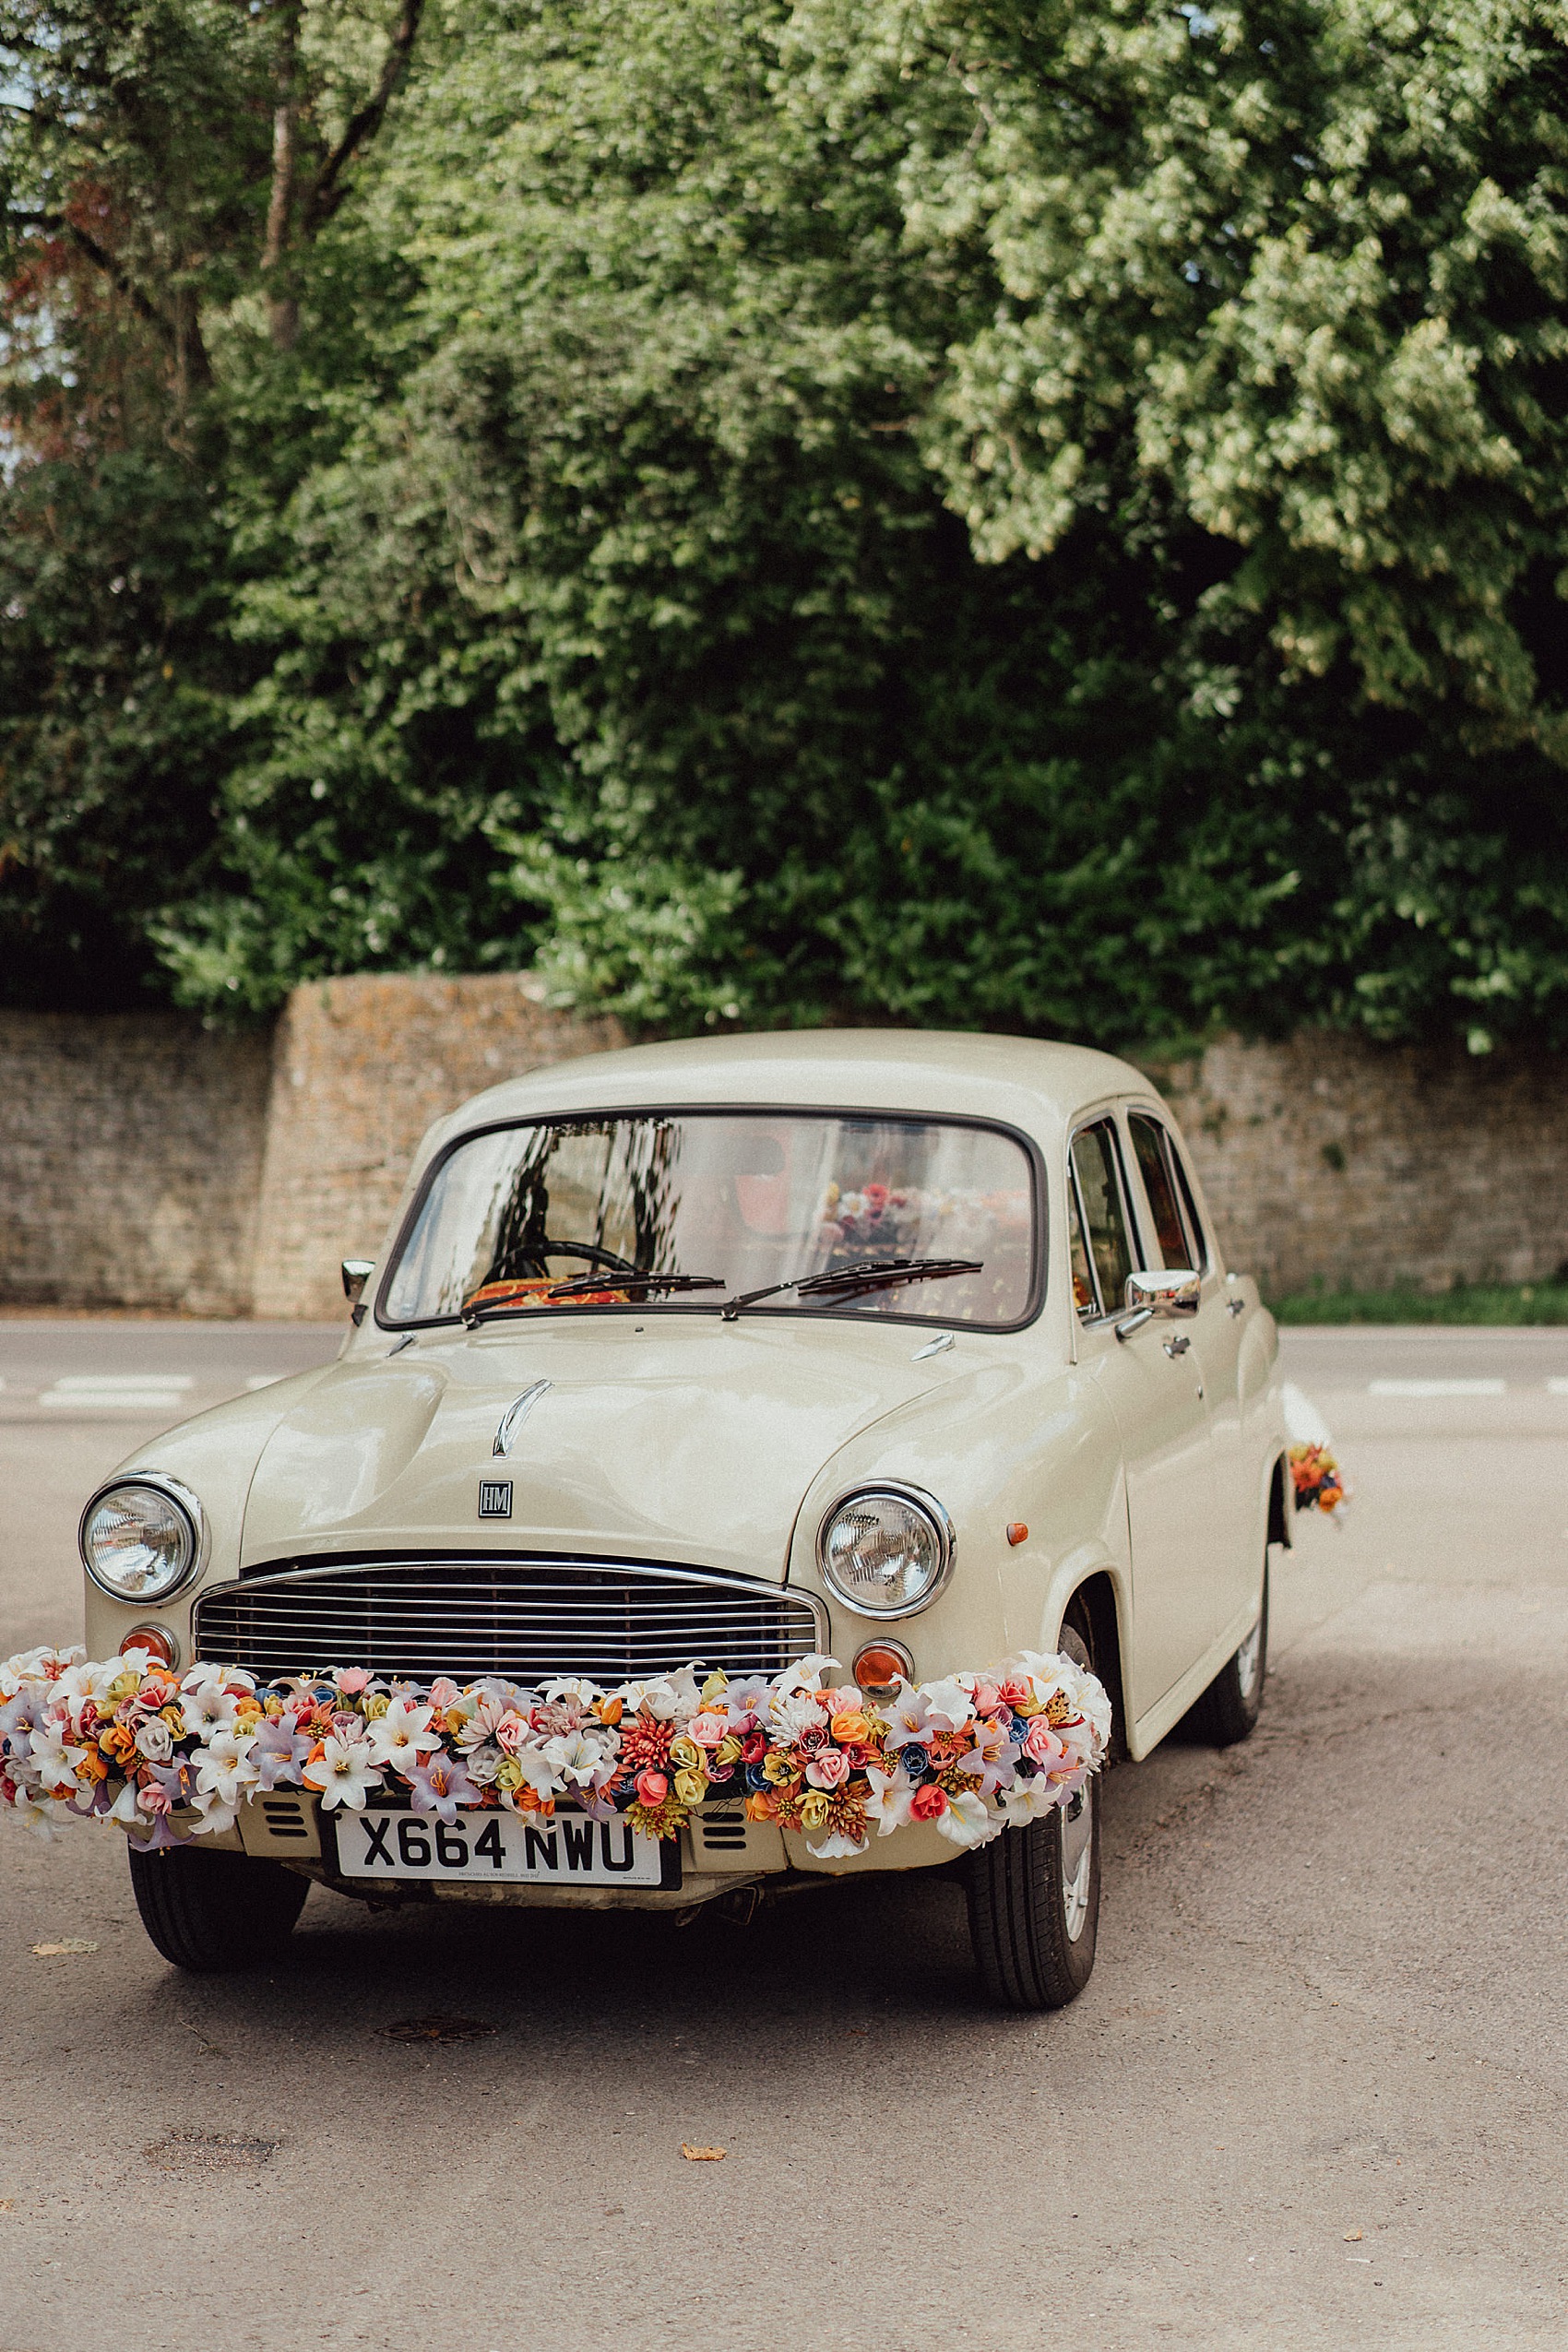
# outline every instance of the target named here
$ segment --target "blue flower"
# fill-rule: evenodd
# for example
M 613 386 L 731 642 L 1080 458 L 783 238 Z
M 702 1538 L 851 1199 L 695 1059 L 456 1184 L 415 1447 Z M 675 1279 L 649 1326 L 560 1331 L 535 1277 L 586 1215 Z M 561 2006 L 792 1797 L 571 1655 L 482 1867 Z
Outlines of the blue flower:
M 745 1778 L 748 1788 L 754 1791 L 761 1790 L 768 1785 L 765 1769 L 761 1763 L 750 1764 L 745 1766 Z
M 912 1742 L 904 1746 L 898 1752 L 898 1761 L 902 1764 L 911 1781 L 919 1782 L 930 1777 L 932 1769 L 931 1757 L 927 1750 L 918 1743 Z

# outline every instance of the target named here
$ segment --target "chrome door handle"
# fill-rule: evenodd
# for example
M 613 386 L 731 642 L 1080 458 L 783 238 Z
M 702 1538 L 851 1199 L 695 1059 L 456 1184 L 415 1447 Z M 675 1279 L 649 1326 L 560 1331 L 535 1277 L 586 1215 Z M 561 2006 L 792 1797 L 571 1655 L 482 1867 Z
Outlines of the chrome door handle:
M 1192 1344 L 1190 1336 L 1183 1335 L 1179 1335 L 1163 1343 L 1164 1352 L 1173 1360 L 1188 1352 Z

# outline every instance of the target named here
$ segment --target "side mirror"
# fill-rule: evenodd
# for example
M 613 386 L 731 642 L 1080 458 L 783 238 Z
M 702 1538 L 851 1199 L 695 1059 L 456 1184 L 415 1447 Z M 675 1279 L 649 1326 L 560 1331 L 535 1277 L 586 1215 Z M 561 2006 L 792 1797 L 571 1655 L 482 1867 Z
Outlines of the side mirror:
M 374 1262 L 357 1259 L 344 1259 L 341 1263 L 341 1277 L 344 1294 L 350 1304 L 357 1304 L 374 1268 Z
M 1126 1313 L 1115 1326 L 1117 1337 L 1123 1340 L 1152 1319 L 1182 1319 L 1197 1315 L 1201 1301 L 1201 1275 L 1190 1269 L 1137 1269 L 1127 1276 L 1125 1287 Z

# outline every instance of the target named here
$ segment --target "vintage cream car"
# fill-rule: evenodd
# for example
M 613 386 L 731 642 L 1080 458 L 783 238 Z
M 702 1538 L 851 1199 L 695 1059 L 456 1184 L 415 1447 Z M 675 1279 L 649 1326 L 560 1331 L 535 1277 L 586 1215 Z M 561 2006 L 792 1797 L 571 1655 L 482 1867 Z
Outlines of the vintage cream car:
M 1134 1068 L 1096 1051 L 996 1036 L 842 1031 L 655 1045 L 549 1067 L 480 1095 L 427 1135 L 379 1265 L 347 1265 L 353 1318 L 338 1361 L 208 1411 L 137 1452 L 89 1502 L 81 1522 L 91 1657 L 149 1644 L 173 1666 L 217 1659 L 270 1679 L 339 1664 L 415 1680 L 586 1676 L 602 1687 L 686 1665 L 768 1676 L 807 1653 L 829 1654 L 873 1694 L 1038 1649 L 1089 1663 L 1114 1698 L 1117 1752 L 1139 1760 L 1200 1702 L 1209 1738 L 1242 1739 L 1256 1719 L 1266 1664 L 1269 1546 L 1288 1541 L 1286 1441 L 1274 1324 L 1251 1280 L 1227 1270 L 1183 1144 L 1158 1096 Z M 1057 2006 L 1078 1991 L 1092 1967 L 1099 1889 L 1099 1792 L 1092 1780 L 1070 1806 L 962 1857 L 927 1823 L 828 1862 L 777 1823 L 712 1801 L 644 1869 L 594 1837 L 519 1840 L 500 1882 L 458 1836 L 387 1838 L 293 1788 L 250 1799 L 234 1829 L 196 1849 L 131 1856 L 142 1918 L 164 1955 L 185 1967 L 225 1966 L 290 1931 L 312 1878 L 362 1897 L 669 1907 L 885 1869 L 961 1869 L 980 1976 L 992 1996 L 1017 2006 Z

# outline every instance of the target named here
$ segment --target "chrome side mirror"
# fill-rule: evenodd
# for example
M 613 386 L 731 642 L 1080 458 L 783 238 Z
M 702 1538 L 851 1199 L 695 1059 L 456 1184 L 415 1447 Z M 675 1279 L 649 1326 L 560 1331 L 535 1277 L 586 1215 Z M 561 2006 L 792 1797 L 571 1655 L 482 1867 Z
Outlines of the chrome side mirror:
M 1123 1340 L 1152 1319 L 1182 1319 L 1197 1315 L 1201 1301 L 1201 1275 L 1190 1269 L 1137 1269 L 1127 1276 L 1125 1287 L 1126 1313 L 1115 1326 L 1117 1337 Z
M 350 1304 L 357 1304 L 374 1268 L 374 1262 L 357 1259 L 343 1259 L 340 1269 L 344 1295 Z

